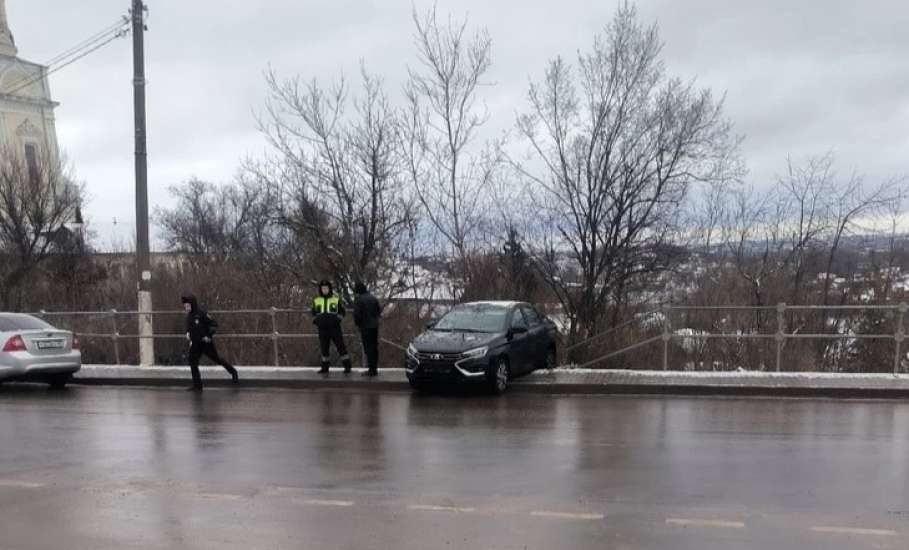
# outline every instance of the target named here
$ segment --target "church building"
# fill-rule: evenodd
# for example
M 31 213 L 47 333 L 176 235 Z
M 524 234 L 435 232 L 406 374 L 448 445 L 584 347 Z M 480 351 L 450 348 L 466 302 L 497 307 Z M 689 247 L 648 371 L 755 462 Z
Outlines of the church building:
M 58 104 L 52 101 L 49 86 L 46 67 L 20 58 L 8 20 L 5 0 L 0 0 L 0 151 L 18 151 L 32 167 L 45 153 L 53 157 L 58 151 L 54 114 L 54 109 Z

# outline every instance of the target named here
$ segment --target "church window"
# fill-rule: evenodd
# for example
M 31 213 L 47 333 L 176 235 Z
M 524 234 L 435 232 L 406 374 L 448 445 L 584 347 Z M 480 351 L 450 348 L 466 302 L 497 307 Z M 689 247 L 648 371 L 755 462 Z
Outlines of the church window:
M 25 155 L 26 163 L 30 180 L 32 183 L 36 182 L 39 176 L 38 168 L 37 149 L 34 144 L 25 144 Z

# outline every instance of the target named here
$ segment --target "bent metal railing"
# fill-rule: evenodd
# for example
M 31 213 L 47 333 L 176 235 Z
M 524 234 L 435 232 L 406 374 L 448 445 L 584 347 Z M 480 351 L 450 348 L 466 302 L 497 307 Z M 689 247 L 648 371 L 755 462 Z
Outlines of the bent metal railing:
M 121 343 L 131 340 L 136 341 L 144 339 L 161 340 L 182 340 L 186 338 L 185 333 L 155 333 L 148 335 L 133 333 L 121 333 L 118 318 L 124 316 L 138 319 L 141 315 L 160 316 L 184 316 L 185 312 L 178 310 L 164 310 L 145 312 L 112 309 L 104 311 L 86 311 L 72 312 L 43 310 L 31 314 L 46 320 L 63 317 L 108 317 L 111 328 L 110 332 L 76 331 L 80 338 L 109 340 L 113 349 L 115 364 L 121 365 Z M 213 310 L 209 312 L 215 316 L 221 315 L 246 314 L 265 315 L 270 317 L 272 330 L 268 332 L 250 332 L 246 333 L 226 332 L 217 332 L 217 339 L 240 340 L 262 340 L 271 341 L 273 365 L 280 366 L 281 350 L 280 341 L 288 340 L 318 339 L 318 334 L 314 332 L 282 332 L 278 330 L 278 314 L 297 314 L 303 316 L 309 316 L 309 310 L 289 308 L 279 308 L 273 307 L 268 309 Z M 403 351 L 407 348 L 399 343 L 382 337 L 381 342 Z M 344 338 L 351 338 L 355 335 L 347 333 Z
M 629 327 L 642 324 L 648 319 L 659 327 L 659 334 L 598 356 L 577 365 L 580 368 L 588 368 L 658 342 L 662 342 L 662 369 L 668 371 L 670 367 L 670 347 L 673 342 L 692 340 L 759 340 L 775 342 L 775 371 L 781 373 L 783 351 L 787 340 L 837 340 L 846 341 L 877 340 L 892 341 L 894 345 L 893 356 L 893 374 L 900 374 L 902 360 L 906 359 L 906 350 L 902 347 L 906 337 L 906 318 L 909 311 L 909 304 L 904 303 L 889 305 L 789 305 L 781 303 L 774 306 L 701 306 L 667 305 L 638 314 L 633 318 L 583 341 L 566 348 L 569 353 L 581 349 Z M 892 314 L 895 320 L 893 332 L 865 333 L 853 332 L 828 332 L 810 333 L 786 331 L 786 314 L 794 312 L 874 312 Z M 673 313 L 698 312 L 775 312 L 775 332 L 769 332 L 701 333 L 695 332 L 679 333 L 673 330 Z

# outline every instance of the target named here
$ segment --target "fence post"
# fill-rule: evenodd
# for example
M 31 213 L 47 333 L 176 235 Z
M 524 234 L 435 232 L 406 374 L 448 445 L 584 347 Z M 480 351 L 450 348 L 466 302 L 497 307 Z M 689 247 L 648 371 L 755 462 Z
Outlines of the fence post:
M 904 321 L 905 315 L 909 309 L 909 304 L 904 302 L 899 304 L 898 309 L 898 315 L 895 336 L 894 375 L 899 374 L 900 370 L 902 356 L 901 355 L 901 345 L 905 338 Z
M 274 365 L 275 367 L 279 366 L 279 334 L 277 328 L 277 319 L 276 321 L 277 308 L 273 306 L 271 310 L 272 332 L 273 348 Z
M 112 337 L 112 342 L 114 350 L 115 356 L 115 364 L 120 366 L 121 362 L 120 360 L 119 343 L 119 336 L 117 320 L 117 310 L 112 308 L 111 312 L 112 330 L 113 328 Z
M 664 344 L 663 349 L 663 370 L 668 372 L 669 358 L 669 344 L 672 338 L 671 327 L 671 319 L 670 317 L 672 309 L 671 305 L 663 305 L 663 328 L 662 339 Z
M 775 336 L 776 346 L 776 372 L 781 372 L 781 358 L 783 346 L 785 338 L 784 331 L 785 318 L 784 315 L 787 307 L 786 303 L 781 302 L 777 304 L 777 331 Z

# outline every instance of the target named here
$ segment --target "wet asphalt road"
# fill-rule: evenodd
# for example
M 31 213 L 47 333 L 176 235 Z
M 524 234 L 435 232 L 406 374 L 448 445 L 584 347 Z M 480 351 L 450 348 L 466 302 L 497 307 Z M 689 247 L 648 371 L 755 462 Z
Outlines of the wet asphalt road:
M 909 549 L 909 403 L 855 402 L 812 400 L 578 397 L 532 395 L 427 397 L 396 393 L 211 390 L 199 397 L 171 389 L 74 388 L 57 394 L 38 387 L 0 386 L 0 550 L 153 548 L 260 549 L 573 549 Z

